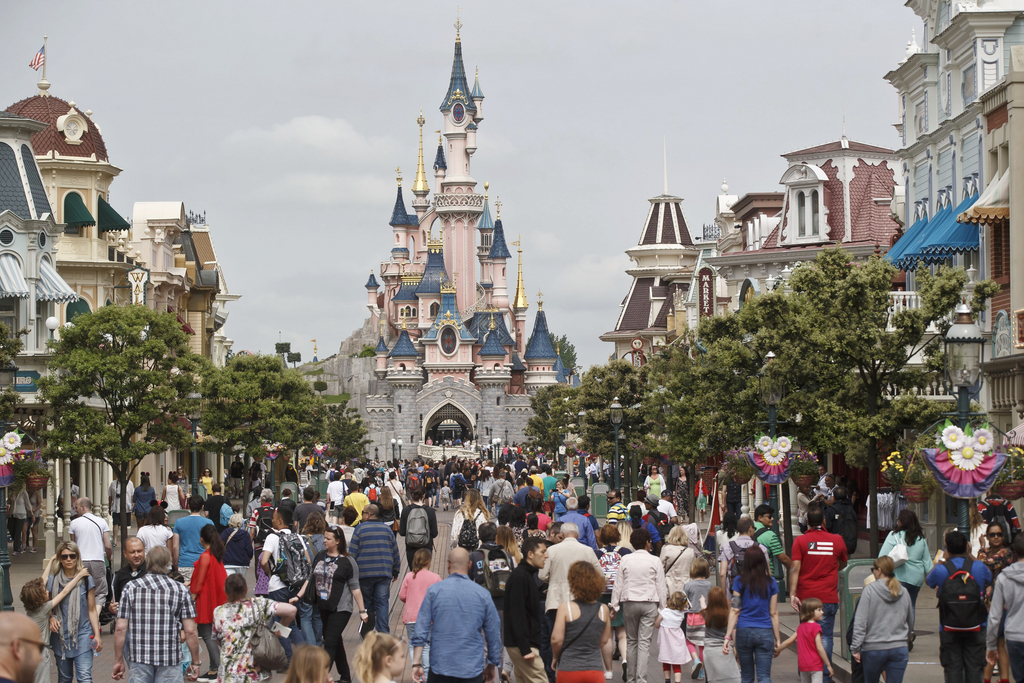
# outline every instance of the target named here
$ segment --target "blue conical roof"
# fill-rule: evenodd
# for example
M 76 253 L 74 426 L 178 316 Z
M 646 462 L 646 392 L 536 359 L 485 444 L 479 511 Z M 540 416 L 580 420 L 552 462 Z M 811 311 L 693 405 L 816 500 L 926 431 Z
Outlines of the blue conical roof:
M 449 111 L 456 102 L 462 102 L 467 110 L 475 112 L 476 108 L 470 97 L 470 89 L 467 82 L 463 62 L 461 40 L 457 37 L 455 46 L 452 70 L 449 88 L 440 108 L 441 113 Z
M 397 189 L 397 194 L 396 201 L 391 219 L 389 223 L 392 226 L 419 225 L 415 215 L 410 215 L 406 210 L 404 203 L 401 186 L 399 185 Z
M 556 372 L 556 381 L 562 383 L 566 383 L 569 374 L 559 355 L 551 369 Z
M 442 282 L 449 279 L 445 266 L 443 252 L 441 246 L 432 245 L 428 247 L 428 258 L 421 281 L 415 290 L 415 294 L 420 295 L 439 294 Z
M 365 286 L 368 289 L 375 289 L 379 288 L 379 284 L 375 277 L 374 273 L 371 271 L 369 278 Z
M 375 350 L 375 354 L 388 354 L 389 351 L 385 342 L 382 335 L 379 338 L 378 344 Z
M 472 98 L 477 99 L 483 99 L 484 96 L 480 87 L 479 80 L 478 71 L 475 78 L 475 81 L 471 95 Z
M 489 202 L 485 194 L 485 197 L 481 216 L 477 228 L 482 231 L 494 229 L 494 223 L 489 208 Z
M 495 334 L 497 329 L 488 332 L 484 343 L 479 355 L 482 357 L 503 357 L 507 354 L 499 339 L 499 335 Z
M 415 348 L 408 334 L 407 330 L 403 329 L 398 340 L 389 355 L 390 358 L 414 358 L 418 357 L 418 353 Z
M 494 229 L 492 237 L 492 243 L 488 258 L 493 259 L 509 259 L 511 255 L 506 244 L 502 222 L 499 218 L 494 224 Z
M 436 171 L 440 169 L 447 169 L 446 161 L 442 144 L 439 143 L 436 154 L 434 163 L 432 168 Z
M 524 359 L 529 360 L 540 360 L 557 359 L 557 354 L 551 344 L 544 310 L 538 310 L 533 332 L 530 338 L 524 355 Z
M 500 314 L 493 314 L 488 311 L 477 311 L 473 315 L 466 323 L 467 327 L 476 338 L 479 344 L 483 344 L 489 331 L 490 322 L 493 319 L 496 325 L 495 331 L 498 333 L 498 342 L 504 346 L 511 346 L 515 343 L 507 329 L 504 315 Z

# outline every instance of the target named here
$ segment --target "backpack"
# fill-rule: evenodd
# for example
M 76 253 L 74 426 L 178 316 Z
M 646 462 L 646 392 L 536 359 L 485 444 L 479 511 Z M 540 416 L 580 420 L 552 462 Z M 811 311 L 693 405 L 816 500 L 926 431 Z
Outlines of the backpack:
M 220 512 L 220 525 L 223 527 L 228 527 L 230 523 L 230 517 L 234 514 L 233 509 L 229 503 L 223 503 Z
M 508 504 L 512 502 L 514 495 L 511 484 L 506 480 L 499 480 L 497 490 L 494 495 L 497 506 Z
M 505 552 L 497 549 L 484 550 L 483 577 L 484 581 L 483 587 L 487 589 L 493 598 L 502 598 L 505 593 L 505 587 L 511 572 L 511 565 Z
M 651 510 L 648 514 L 649 522 L 653 524 L 663 540 L 666 539 L 672 528 L 671 522 L 667 516 L 655 510 Z
M 461 474 L 454 477 L 452 483 L 452 492 L 455 497 L 460 497 L 464 494 L 466 487 L 465 479 L 464 479 Z
M 414 505 L 409 507 L 409 513 L 406 522 L 406 544 L 411 547 L 422 548 L 430 546 L 429 516 L 426 510 L 423 506 Z
M 729 541 L 729 545 L 732 551 L 732 558 L 729 565 L 727 573 L 727 580 L 729 589 L 731 592 L 734 580 L 742 574 L 743 568 L 743 556 L 747 549 L 751 547 L 759 547 L 759 543 L 750 546 L 744 547 L 739 546 L 735 541 Z
M 611 550 L 605 551 L 600 558 L 599 561 L 606 580 L 605 594 L 610 594 L 614 587 L 615 580 L 622 557 L 620 553 L 621 546 L 616 546 Z
M 858 536 L 858 525 L 857 518 L 851 507 L 847 505 L 835 508 L 837 516 L 835 520 L 836 533 L 842 537 L 846 545 L 847 552 L 852 555 L 856 551 Z
M 477 550 L 479 544 L 479 539 L 475 522 L 473 519 L 465 519 L 459 533 L 457 545 L 469 551 Z
M 274 532 L 272 520 L 275 510 L 273 507 L 260 507 L 258 510 L 256 524 L 257 531 L 256 544 L 262 546 L 268 536 Z
M 942 563 L 950 576 L 942 585 L 939 592 L 939 600 L 940 622 L 944 629 L 956 631 L 973 630 L 986 623 L 988 612 L 984 604 L 978 584 L 965 566 L 968 560 L 964 559 L 965 568 L 957 569 L 951 560 Z
M 375 487 L 372 487 L 367 490 L 367 495 L 370 502 L 375 502 L 378 500 L 378 496 L 377 491 Z
M 434 484 L 434 479 L 431 473 L 428 471 L 424 473 L 423 483 L 425 488 L 432 488 Z
M 409 489 L 413 488 L 419 485 L 420 479 L 418 472 L 412 470 L 409 474 L 408 479 L 405 486 Z
M 278 534 L 279 542 L 279 552 L 280 558 L 277 569 L 277 574 L 286 585 L 293 591 L 298 591 L 302 586 L 312 575 L 312 569 L 306 549 L 301 537 L 297 534 L 291 533 Z

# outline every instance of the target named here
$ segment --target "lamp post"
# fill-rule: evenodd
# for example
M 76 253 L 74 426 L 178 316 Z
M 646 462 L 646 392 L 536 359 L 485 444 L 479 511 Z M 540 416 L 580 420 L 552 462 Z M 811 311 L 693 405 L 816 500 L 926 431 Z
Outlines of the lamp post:
M 398 457 L 401 461 L 402 457 L 402 449 L 403 443 L 402 439 L 398 439 L 397 441 L 398 453 Z
M 375 446 L 374 449 L 375 457 L 375 461 L 378 461 L 379 459 L 378 455 L 379 447 Z
M 0 566 L 3 570 L 2 611 L 13 611 L 13 597 L 10 580 L 10 571 L 11 565 L 7 542 L 8 519 L 7 514 L 7 488 L 0 488 Z M 12 360 L 4 367 L 0 368 L 0 393 L 5 392 L 8 388 L 13 387 L 18 368 Z M 8 425 L 4 424 L 5 430 Z
M 609 409 L 610 422 L 614 431 L 615 439 L 615 454 L 613 464 L 613 487 L 619 489 L 620 485 L 619 468 L 619 431 L 621 427 L 623 416 L 623 408 L 619 402 L 618 397 L 615 397 Z M 626 500 L 631 500 L 632 491 L 627 492 Z
M 777 409 L 785 394 L 785 385 L 773 363 L 776 357 L 774 353 L 769 351 L 765 359 L 765 363 L 758 375 L 759 394 L 761 403 L 768 413 L 769 436 L 774 440 L 776 436 L 778 421 Z M 792 545 L 792 521 L 791 517 L 789 481 L 780 484 L 782 491 L 782 502 L 780 511 L 778 488 L 773 484 L 769 490 L 769 505 L 778 512 L 782 513 L 781 517 L 783 523 L 784 543 L 788 553 Z
M 983 354 L 985 339 L 979 326 L 974 322 L 970 307 L 963 303 L 956 307 L 956 319 L 944 337 L 945 353 L 945 379 L 947 391 L 956 390 L 957 396 L 957 406 L 956 417 L 959 428 L 963 429 L 967 427 L 970 417 L 970 405 L 971 395 L 981 375 Z M 958 499 L 958 528 L 962 533 L 970 535 L 970 528 L 967 499 Z
M 581 408 L 577 415 L 577 423 L 578 435 L 582 435 L 584 427 L 584 422 L 586 415 L 586 411 Z M 580 469 L 585 471 L 585 462 L 580 453 L 580 449 L 576 448 L 576 461 Z M 600 477 L 603 472 L 598 474 Z M 579 438 L 577 438 L 577 443 L 579 442 Z
M 396 453 L 395 454 L 396 448 L 397 440 L 394 438 L 391 439 L 392 453 L 392 462 L 393 460 L 394 462 Z
M 197 402 L 196 408 L 190 413 L 189 418 L 191 425 L 193 440 L 191 460 L 190 483 L 190 490 L 194 496 L 198 490 L 197 437 L 199 422 L 201 415 L 200 408 L 198 402 L 202 396 L 197 392 L 193 392 L 189 394 L 188 398 Z

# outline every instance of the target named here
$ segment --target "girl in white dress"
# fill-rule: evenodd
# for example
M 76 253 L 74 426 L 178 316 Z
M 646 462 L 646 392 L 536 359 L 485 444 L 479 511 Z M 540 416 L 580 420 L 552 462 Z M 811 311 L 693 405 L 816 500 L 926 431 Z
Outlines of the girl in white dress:
M 161 500 L 166 502 L 166 511 L 169 512 L 183 509 L 185 501 L 185 493 L 178 484 L 179 478 L 177 472 L 172 471 L 168 477 L 168 483 L 165 487 L 161 495 Z

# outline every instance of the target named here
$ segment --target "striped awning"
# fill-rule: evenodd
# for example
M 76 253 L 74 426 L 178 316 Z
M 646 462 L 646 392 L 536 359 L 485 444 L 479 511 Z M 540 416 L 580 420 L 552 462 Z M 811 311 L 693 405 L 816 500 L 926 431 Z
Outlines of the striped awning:
M 1004 445 L 1010 445 L 1024 447 L 1024 424 L 1021 424 L 1005 433 L 1004 440 Z
M 0 257 L 0 295 L 7 297 L 26 298 L 29 296 L 29 288 L 24 276 L 22 268 L 16 257 L 10 254 L 2 254 Z
M 74 291 L 60 276 L 50 262 L 44 259 L 40 261 L 40 277 L 37 284 L 36 297 L 37 301 L 49 301 L 65 303 L 77 301 L 79 297 Z

